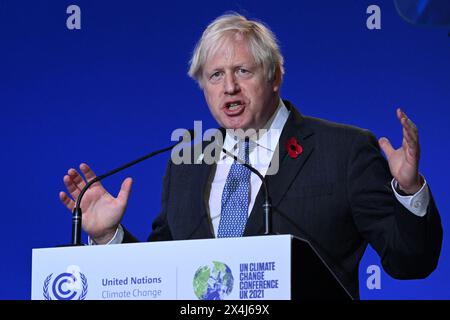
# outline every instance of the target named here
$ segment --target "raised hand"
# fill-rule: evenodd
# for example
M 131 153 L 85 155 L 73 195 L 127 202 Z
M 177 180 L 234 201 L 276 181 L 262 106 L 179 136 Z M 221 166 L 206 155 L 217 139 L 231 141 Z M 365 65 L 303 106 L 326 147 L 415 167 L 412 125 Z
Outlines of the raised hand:
M 418 130 L 416 126 L 399 107 L 396 112 L 403 129 L 403 135 L 402 146 L 398 149 L 394 149 L 388 139 L 384 137 L 379 139 L 379 145 L 386 155 L 392 176 L 398 181 L 401 190 L 408 194 L 414 194 L 419 191 L 423 184 L 423 180 L 419 173 L 418 169 L 420 156 L 420 148 L 418 136 Z
M 103 244 L 112 239 L 121 220 L 125 211 L 131 189 L 132 179 L 127 177 L 123 182 L 120 190 L 116 198 L 106 191 L 100 182 L 95 183 L 88 189 L 84 195 L 81 203 L 82 215 L 82 227 L 94 242 L 98 244 Z M 86 163 L 81 163 L 80 168 L 84 178 L 74 169 L 69 169 L 68 174 L 64 176 L 63 180 L 68 192 L 70 196 L 65 192 L 61 191 L 59 197 L 62 203 L 72 212 L 77 198 L 86 183 L 95 178 L 95 174 Z

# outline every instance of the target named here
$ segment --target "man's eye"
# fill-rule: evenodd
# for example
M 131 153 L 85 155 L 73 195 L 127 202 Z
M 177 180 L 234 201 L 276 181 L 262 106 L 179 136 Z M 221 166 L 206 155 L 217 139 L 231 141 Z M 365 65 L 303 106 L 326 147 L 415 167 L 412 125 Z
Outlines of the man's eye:
M 238 75 L 243 77 L 247 77 L 251 76 L 252 72 L 247 69 L 243 68 L 239 68 L 237 72 Z
M 213 73 L 210 77 L 211 80 L 212 78 L 212 80 L 220 78 L 221 74 L 221 72 L 217 72 Z

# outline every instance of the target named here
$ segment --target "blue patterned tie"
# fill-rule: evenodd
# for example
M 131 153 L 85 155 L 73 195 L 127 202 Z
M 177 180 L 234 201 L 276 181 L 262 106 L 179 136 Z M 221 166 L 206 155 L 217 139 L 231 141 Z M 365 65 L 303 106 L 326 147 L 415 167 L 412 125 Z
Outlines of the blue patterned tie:
M 232 237 L 239 237 L 243 235 L 248 215 L 248 210 L 250 199 L 250 176 L 251 172 L 245 166 L 234 161 L 232 165 L 226 181 L 222 195 L 221 208 L 221 214 L 217 238 Z M 239 149 L 238 158 L 249 164 L 249 141 L 242 141 L 237 144 Z

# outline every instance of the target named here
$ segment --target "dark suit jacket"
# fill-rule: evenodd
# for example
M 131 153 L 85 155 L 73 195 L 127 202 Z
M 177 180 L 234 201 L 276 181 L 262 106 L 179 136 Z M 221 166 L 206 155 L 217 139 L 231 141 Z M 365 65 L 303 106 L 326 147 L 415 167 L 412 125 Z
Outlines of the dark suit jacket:
M 279 144 L 280 156 L 280 169 L 276 175 L 266 177 L 273 206 L 273 231 L 282 234 L 292 234 L 308 240 L 332 269 L 352 296 L 359 298 L 358 272 L 359 262 L 369 242 L 380 256 L 385 271 L 394 278 L 403 279 L 423 278 L 429 275 L 437 266 L 442 240 L 442 229 L 439 214 L 432 197 L 429 204 L 427 214 L 423 217 L 417 217 L 402 206 L 396 199 L 390 185 L 392 178 L 386 161 L 381 153 L 376 139 L 369 131 L 301 115 L 291 103 L 284 101 L 291 112 L 281 135 Z M 149 240 L 174 240 L 208 238 L 214 237 L 208 211 L 208 190 L 215 166 L 206 164 L 186 165 L 175 165 L 169 161 L 164 180 L 161 212 L 155 220 Z M 263 193 L 260 189 L 245 229 L 244 236 L 263 234 Z M 295 137 L 304 150 L 295 160 L 286 153 L 285 143 L 291 137 Z M 124 242 L 136 241 L 126 230 Z

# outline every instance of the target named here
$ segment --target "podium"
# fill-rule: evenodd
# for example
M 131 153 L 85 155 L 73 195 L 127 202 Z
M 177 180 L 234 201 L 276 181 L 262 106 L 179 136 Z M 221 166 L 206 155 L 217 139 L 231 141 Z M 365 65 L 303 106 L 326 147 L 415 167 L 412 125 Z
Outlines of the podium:
M 88 246 L 32 249 L 32 300 L 110 300 L 135 299 L 158 300 L 274 300 L 307 299 L 328 299 L 349 300 L 351 297 L 330 269 L 308 242 L 290 235 L 272 235 L 247 237 L 139 243 L 101 246 Z

